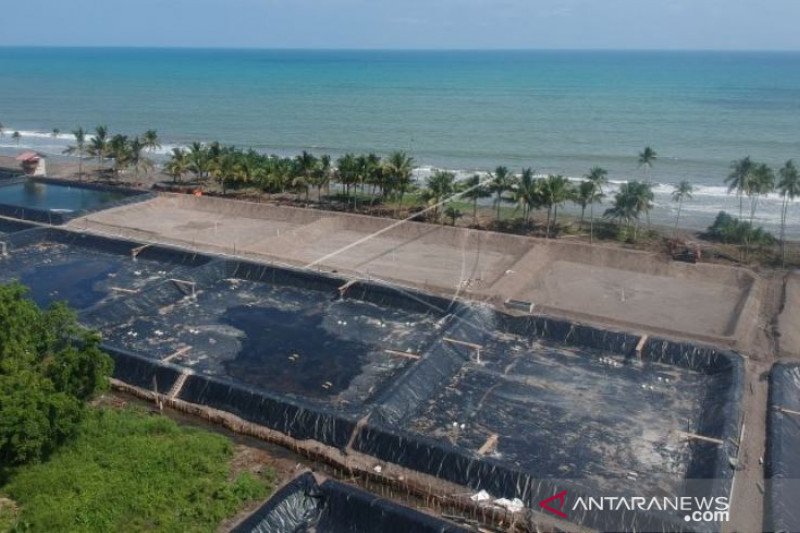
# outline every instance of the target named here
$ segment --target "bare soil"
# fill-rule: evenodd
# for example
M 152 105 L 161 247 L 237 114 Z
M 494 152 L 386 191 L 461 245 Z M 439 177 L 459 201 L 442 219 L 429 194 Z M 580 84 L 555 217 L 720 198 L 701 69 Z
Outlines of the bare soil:
M 415 222 L 402 223 L 386 219 L 310 209 L 283 207 L 217 198 L 164 194 L 153 200 L 92 214 L 69 223 L 73 229 L 191 247 L 198 250 L 255 258 L 296 266 L 335 271 L 356 277 L 385 280 L 446 294 L 493 301 L 500 306 L 509 299 L 534 303 L 534 310 L 630 329 L 739 346 L 757 322 L 761 277 L 747 269 L 716 264 L 689 264 L 672 261 L 661 254 L 557 240 L 542 239 Z

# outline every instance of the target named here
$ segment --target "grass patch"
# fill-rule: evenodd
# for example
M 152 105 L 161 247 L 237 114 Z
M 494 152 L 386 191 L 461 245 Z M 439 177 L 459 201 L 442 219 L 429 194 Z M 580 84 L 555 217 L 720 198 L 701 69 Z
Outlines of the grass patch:
M 272 489 L 274 473 L 255 474 L 248 472 L 232 475 L 231 464 L 234 454 L 234 444 L 223 436 L 196 428 L 182 427 L 166 417 L 152 415 L 136 409 L 91 408 L 81 425 L 79 436 L 54 454 L 48 461 L 4 472 L 7 480 L 0 490 L 20 506 L 17 528 L 39 531 L 214 531 L 220 522 L 238 512 L 246 503 L 265 497 Z

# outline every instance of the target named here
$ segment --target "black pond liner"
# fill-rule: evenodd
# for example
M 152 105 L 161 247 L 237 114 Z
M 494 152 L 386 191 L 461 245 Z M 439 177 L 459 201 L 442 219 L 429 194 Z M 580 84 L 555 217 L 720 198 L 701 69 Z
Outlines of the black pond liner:
M 108 349 L 117 362 L 114 378 L 152 390 L 153 377 L 157 375 L 158 391 L 168 390 L 175 380 L 175 372 L 185 372 L 189 375 L 178 397 L 185 401 L 229 412 L 249 421 L 280 432 L 298 440 L 312 439 L 331 446 L 345 448 L 367 406 L 359 408 L 339 408 L 311 398 L 291 397 L 223 375 L 209 375 L 193 371 L 182 365 L 166 363 L 144 354 L 108 345 Z M 234 278 L 286 287 L 296 287 L 320 292 L 332 300 L 341 297 L 338 289 L 347 283 L 345 279 L 318 273 L 283 268 L 246 261 L 216 260 L 191 272 L 191 278 L 198 283 L 198 291 L 208 291 L 213 284 L 224 278 Z M 174 284 L 162 284 L 148 289 L 132 297 L 114 301 L 81 315 L 82 320 L 89 326 L 102 329 L 104 325 L 125 323 L 133 317 L 152 314 L 153 310 L 174 303 L 184 296 Z M 347 292 L 347 298 L 375 303 L 401 297 L 388 288 L 381 287 L 373 293 L 372 287 L 356 283 Z M 408 311 L 417 312 L 425 311 L 437 317 L 444 316 L 417 302 L 403 307 Z M 170 368 L 166 376 L 158 374 L 160 368 Z M 386 385 L 379 383 L 375 386 L 380 390 Z
M 2 237 L 2 234 L 8 234 L 35 228 L 34 225 L 23 222 L 17 220 L 5 219 L 0 218 L 0 237 Z
M 354 449 L 386 462 L 393 463 L 498 497 L 519 498 L 528 506 L 538 510 L 538 502 L 566 489 L 572 499 L 585 493 L 581 485 L 537 478 L 534 472 L 497 459 L 402 428 L 402 420 L 435 394 L 469 363 L 470 351 L 464 346 L 435 342 L 385 390 L 381 391 L 367 423 L 354 439 Z M 189 374 L 178 396 L 181 400 L 226 411 L 299 440 L 310 439 L 344 449 L 357 429 L 359 416 L 328 406 L 246 385 L 224 377 L 201 375 L 181 366 L 111 346 L 107 347 L 116 362 L 114 377 L 147 390 L 169 391 L 180 373 Z M 591 350 L 596 354 L 611 352 L 631 357 L 641 337 L 540 316 L 512 316 L 477 305 L 361 280 L 348 286 L 341 297 L 427 314 L 438 320 L 437 335 L 478 342 L 497 333 L 508 333 L 528 340 L 540 339 Z M 694 445 L 684 493 L 706 496 L 728 495 L 732 474 L 727 457 L 736 455 L 729 442 L 738 440 L 742 369 L 739 355 L 709 347 L 651 338 L 644 345 L 641 358 L 714 376 L 714 385 L 705 391 L 705 404 L 698 428 L 699 433 L 726 441 L 724 447 Z M 145 247 L 139 257 L 170 260 L 193 267 L 185 272 L 204 290 L 225 276 L 319 290 L 338 298 L 345 279 L 325 274 L 242 261 L 230 261 L 160 246 Z M 716 525 L 688 527 L 681 517 L 668 513 L 619 510 L 570 512 L 569 521 L 593 528 L 612 531 L 626 530 L 649 531 L 716 530 Z M 151 312 L 186 295 L 174 284 L 165 282 L 123 299 L 114 300 L 80 316 L 89 323 L 107 321 L 122 323 L 140 312 Z M 54 241 L 126 254 L 141 243 L 93 236 L 49 228 L 18 232 L 7 237 L 11 249 L 44 241 Z M 689 479 L 709 480 L 712 487 L 701 490 L 689 488 Z M 494 331 L 480 331 L 480 327 L 490 324 Z
M 794 413 L 800 412 L 800 363 L 778 363 L 773 366 L 770 377 L 770 385 L 767 420 L 766 483 L 765 529 L 770 531 L 800 532 L 800 416 Z M 781 412 L 778 408 L 790 409 L 793 413 Z
M 478 490 L 485 490 L 495 497 L 520 498 L 529 508 L 538 509 L 538 502 L 566 489 L 571 497 L 590 496 L 582 486 L 568 482 L 555 483 L 515 468 L 508 464 L 441 441 L 398 428 L 398 423 L 420 403 L 434 393 L 430 388 L 440 387 L 450 372 L 460 366 L 452 351 L 438 350 L 427 362 L 411 371 L 397 388 L 404 390 L 386 401 L 366 428 L 360 431 L 353 448 L 377 458 Z M 740 417 L 741 386 L 743 370 L 741 357 L 731 352 L 654 338 L 644 343 L 642 359 L 682 367 L 715 376 L 714 385 L 706 392 L 699 433 L 726 441 L 723 450 L 714 445 L 695 444 L 682 495 L 691 496 L 725 496 L 729 494 L 733 473 L 727 458 L 737 454 L 730 441 L 737 442 Z M 492 311 L 502 331 L 525 336 L 535 336 L 575 346 L 632 355 L 639 337 L 543 317 L 513 317 Z M 681 516 L 664 512 L 620 511 L 570 513 L 569 521 L 606 531 L 654 531 L 717 530 L 720 524 L 687 525 Z
M 142 246 L 140 242 L 73 232 L 54 227 L 38 227 L 3 236 L 3 240 L 6 244 L 10 257 L 2 259 L 23 267 L 22 281 L 31 285 L 31 295 L 42 305 L 50 304 L 53 299 L 66 299 L 80 312 L 102 305 L 111 297 L 110 280 L 98 266 L 109 262 L 108 255 L 119 256 L 123 261 L 118 262 L 118 266 L 131 261 L 132 251 Z M 180 249 L 156 245 L 141 248 L 137 256 L 141 268 L 154 270 L 157 265 L 163 265 L 170 278 L 191 279 L 191 272 L 211 262 L 213 258 Z M 61 264 L 38 263 L 26 265 L 24 260 L 17 260 L 16 253 L 24 253 L 27 248 L 47 244 L 64 245 L 68 251 L 82 250 L 86 252 L 86 258 L 76 257 Z M 132 280 L 131 276 L 125 277 L 125 271 L 120 268 L 115 273 L 114 283 L 124 284 Z M 140 278 L 135 283 L 173 285 L 164 279 L 156 281 Z M 114 293 L 112 300 L 130 298 L 131 295 Z M 49 291 L 58 288 L 63 288 L 58 297 L 52 297 Z M 8 279 L 8 272 L 3 272 L 1 278 Z M 52 269 L 53 275 L 47 275 L 48 269 Z M 95 285 L 102 280 L 103 285 Z
M 311 473 L 304 473 L 294 479 L 279 490 L 260 508 L 231 531 L 235 533 L 293 533 L 303 531 L 316 531 L 320 533 L 456 533 L 468 530 L 385 499 L 351 486 L 330 479 L 319 485 Z
M 86 209 L 71 211 L 55 211 L 0 203 L 0 215 L 13 218 L 55 225 L 61 225 L 71 220 L 99 211 L 131 204 L 157 197 L 154 193 L 99 184 L 82 183 L 48 178 L 38 178 L 17 177 L 0 181 L 0 188 L 30 182 L 73 188 L 112 193 L 123 195 L 125 197 L 115 201 L 105 202 Z

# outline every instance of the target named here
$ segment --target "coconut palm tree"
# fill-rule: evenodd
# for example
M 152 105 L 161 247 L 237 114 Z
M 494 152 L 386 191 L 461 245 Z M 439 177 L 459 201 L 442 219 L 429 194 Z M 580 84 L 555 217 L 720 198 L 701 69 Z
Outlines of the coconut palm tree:
M 688 180 L 683 180 L 677 185 L 676 185 L 672 193 L 672 200 L 678 203 L 678 208 L 674 230 L 676 236 L 677 234 L 682 208 L 683 202 L 692 198 L 693 187 Z
M 102 164 L 102 160 L 107 156 L 109 148 L 108 131 L 106 126 L 101 125 L 96 127 L 94 136 L 90 140 L 90 153 L 98 159 L 98 167 Z
M 631 221 L 638 218 L 638 203 L 635 201 L 634 196 L 629 189 L 630 184 L 626 183 L 621 185 L 615 196 L 611 207 L 606 210 L 604 214 L 605 217 L 625 222 L 626 234 L 630 229 Z
M 645 177 L 645 182 L 648 183 L 650 182 L 650 172 L 657 158 L 657 154 L 650 146 L 646 146 L 643 151 L 639 153 L 638 159 L 639 167 L 644 169 Z
M 195 142 L 190 145 L 188 155 L 188 167 L 195 175 L 197 180 L 201 180 L 205 178 L 209 172 L 211 160 L 208 148 L 198 142 Z
M 396 151 L 391 153 L 385 162 L 385 171 L 388 187 L 391 192 L 399 194 L 398 214 L 402 208 L 403 198 L 411 186 L 414 164 L 414 159 L 402 151 Z
M 332 161 L 330 155 L 322 155 L 319 159 L 318 163 L 315 168 L 312 180 L 313 185 L 317 188 L 318 194 L 318 203 L 321 203 L 321 190 L 325 187 L 329 185 L 332 174 Z
M 142 154 L 146 148 L 143 142 L 138 136 L 129 141 L 128 148 L 129 162 L 134 168 L 137 179 L 139 176 L 140 169 L 144 169 L 147 173 L 152 167 L 152 162 Z
M 53 138 L 58 138 L 61 132 L 62 131 L 58 128 L 53 128 L 52 132 L 51 134 Z
M 480 175 L 475 174 L 463 182 L 463 190 L 462 197 L 468 200 L 472 201 L 473 206 L 472 215 L 474 224 L 477 224 L 477 204 L 480 199 L 490 197 L 492 194 L 485 185 Z
M 160 140 L 156 130 L 150 129 L 145 132 L 142 136 L 141 142 L 144 148 L 149 152 L 153 152 L 161 148 Z
M 118 175 L 123 170 L 129 166 L 132 162 L 134 155 L 131 150 L 131 144 L 126 135 L 116 134 L 108 141 L 106 152 L 114 161 L 114 173 Z
M 508 168 L 504 166 L 498 166 L 492 175 L 491 181 L 489 185 L 490 191 L 495 195 L 494 206 L 496 210 L 496 220 L 499 221 L 501 216 L 501 204 L 504 200 L 503 195 L 507 192 L 512 190 L 513 182 L 513 177 Z
M 588 182 L 592 183 L 593 189 L 591 196 L 593 198 L 597 198 L 597 202 L 600 202 L 604 196 L 603 187 L 608 183 L 607 176 L 607 170 L 595 165 L 585 177 Z M 593 242 L 594 212 L 594 201 L 589 203 L 590 213 L 590 242 Z
M 744 193 L 750 198 L 750 226 L 754 228 L 754 221 L 760 197 L 773 191 L 775 186 L 775 177 L 773 169 L 763 162 L 755 165 L 749 175 L 749 179 L 746 181 Z
M 78 171 L 79 180 L 82 180 L 83 174 L 83 159 L 86 152 L 86 134 L 83 128 L 81 126 L 72 132 L 72 133 L 75 138 L 75 144 L 67 147 L 64 151 L 64 154 L 77 156 L 79 161 L 79 173 Z
M 220 153 L 218 157 L 208 163 L 208 172 L 211 177 L 220 183 L 223 195 L 227 194 L 227 188 L 230 183 L 235 177 L 237 161 L 234 155 L 230 153 Z
M 456 191 L 455 173 L 438 170 L 426 179 L 426 187 L 422 194 L 423 199 L 433 206 L 433 219 L 438 221 L 440 205 L 442 201 L 453 195 Z
M 538 209 L 542 204 L 542 189 L 541 191 L 542 180 L 535 178 L 533 170 L 529 167 L 523 169 L 519 178 L 514 186 L 514 193 L 516 202 L 523 210 L 523 217 L 528 227 L 533 209 Z
M 593 204 L 600 201 L 603 195 L 597 192 L 594 184 L 587 180 L 582 180 L 575 189 L 575 194 L 573 200 L 581 209 L 581 213 L 579 225 L 581 229 L 584 227 L 585 213 L 586 209 Z
M 646 213 L 652 208 L 653 194 L 651 184 L 636 181 L 632 181 L 622 185 L 616 194 L 612 207 L 606 210 L 605 216 L 619 220 L 624 220 L 626 224 L 626 231 L 630 230 L 631 222 L 635 220 L 636 223 L 634 231 L 633 240 L 637 239 L 640 216 L 642 212 Z
M 794 201 L 800 194 L 800 173 L 791 159 L 779 170 L 780 178 L 777 187 L 782 197 L 783 201 L 781 213 L 781 228 L 780 232 L 782 265 L 785 265 L 785 230 L 789 203 Z
M 12 134 L 12 139 L 16 142 L 17 146 L 19 146 L 21 139 L 21 135 L 19 131 L 14 131 Z
M 166 171 L 173 179 L 173 183 L 177 183 L 181 181 L 183 176 L 189 169 L 189 159 L 186 152 L 181 148 L 177 147 L 172 150 L 169 158 L 164 167 Z
M 546 231 L 546 237 L 549 238 L 551 234 L 551 227 L 555 227 L 557 223 L 558 206 L 566 202 L 572 196 L 573 190 L 572 184 L 568 179 L 561 175 L 550 175 L 542 181 L 541 188 L 541 195 L 542 205 L 548 208 Z M 551 225 L 551 213 L 552 215 L 552 226 Z
M 318 161 L 314 155 L 304 150 L 301 154 L 295 157 L 295 174 L 291 185 L 297 189 L 305 190 L 305 200 L 307 206 L 309 199 L 309 191 L 314 179 L 314 175 L 317 169 Z
M 731 163 L 731 171 L 724 181 L 728 186 L 728 195 L 735 190 L 739 201 L 739 218 L 741 221 L 743 214 L 743 197 L 754 166 L 750 156 L 747 156 Z
M 358 167 L 359 165 L 357 157 L 351 153 L 346 153 L 337 160 L 337 179 L 345 188 L 345 197 L 346 207 L 349 207 L 350 188 L 357 184 L 359 172 Z

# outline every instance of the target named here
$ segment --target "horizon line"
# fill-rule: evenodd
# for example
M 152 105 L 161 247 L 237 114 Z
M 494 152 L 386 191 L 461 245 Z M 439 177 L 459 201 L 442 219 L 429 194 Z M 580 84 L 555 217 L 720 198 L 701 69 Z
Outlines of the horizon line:
M 729 48 L 626 48 L 604 47 L 588 48 L 556 47 L 552 48 L 540 47 L 511 47 L 483 48 L 449 47 L 436 48 L 420 47 L 331 47 L 327 48 L 313 47 L 281 47 L 235 46 L 149 45 L 63 45 L 41 44 L 32 45 L 26 44 L 0 44 L 0 49 L 62 49 L 105 50 L 112 49 L 125 50 L 129 49 L 146 50 L 175 50 L 262 51 L 313 52 L 671 52 L 740 53 L 800 53 L 800 49 L 760 48 L 741 49 Z

